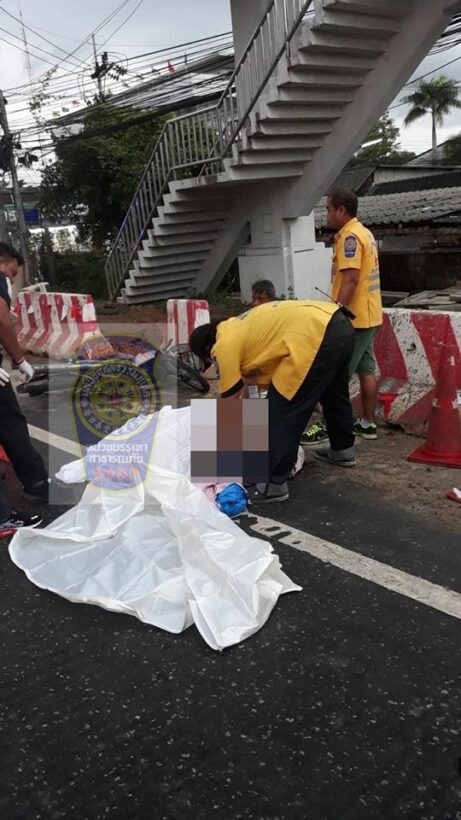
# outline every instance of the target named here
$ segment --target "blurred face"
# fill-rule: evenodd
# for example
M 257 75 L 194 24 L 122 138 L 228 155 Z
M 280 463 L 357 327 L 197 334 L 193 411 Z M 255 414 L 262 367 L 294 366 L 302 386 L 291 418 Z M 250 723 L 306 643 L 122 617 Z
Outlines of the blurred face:
M 8 260 L 0 258 L 0 271 L 4 273 L 8 278 L 12 282 L 13 282 L 18 273 L 19 266 L 17 260 L 15 259 Z
M 351 218 L 344 206 L 340 206 L 337 208 L 333 205 L 330 198 L 328 198 L 326 209 L 327 213 L 327 226 L 335 231 L 339 231 Z
M 272 298 L 266 293 L 268 292 L 256 293 L 252 292 L 252 303 L 251 301 L 252 308 L 272 301 Z

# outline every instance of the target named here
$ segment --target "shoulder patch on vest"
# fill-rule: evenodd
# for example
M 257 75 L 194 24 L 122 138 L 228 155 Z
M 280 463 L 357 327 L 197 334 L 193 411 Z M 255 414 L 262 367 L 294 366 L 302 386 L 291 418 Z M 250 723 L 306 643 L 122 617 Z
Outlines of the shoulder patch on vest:
M 357 238 L 353 235 L 348 235 L 344 241 L 344 253 L 346 258 L 352 258 L 355 256 L 357 249 Z

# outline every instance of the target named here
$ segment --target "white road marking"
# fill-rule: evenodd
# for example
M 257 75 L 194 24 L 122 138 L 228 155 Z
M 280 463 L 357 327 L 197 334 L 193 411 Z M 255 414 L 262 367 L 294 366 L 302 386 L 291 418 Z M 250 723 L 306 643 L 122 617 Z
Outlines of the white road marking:
M 30 436 L 35 439 L 50 446 L 63 451 L 78 458 L 83 457 L 83 452 L 82 447 L 71 440 L 34 426 L 29 424 L 28 427 Z
M 250 528 L 256 533 L 269 539 L 276 536 L 279 542 L 311 555 L 311 556 L 340 569 L 376 584 L 390 591 L 400 594 L 448 615 L 461 619 L 461 594 L 394 568 L 358 553 L 281 523 L 270 519 L 258 517 L 258 521 Z M 278 535 L 282 533 L 288 533 L 279 539 Z
M 306 553 L 337 568 L 418 602 L 455 618 L 461 619 L 461 594 L 410 574 L 343 547 L 271 519 L 257 516 L 257 523 L 249 526 L 255 533 L 268 539 L 276 537 L 279 542 Z M 42 429 L 29 425 L 30 436 L 38 440 L 72 455 L 82 458 L 82 450 L 75 442 Z

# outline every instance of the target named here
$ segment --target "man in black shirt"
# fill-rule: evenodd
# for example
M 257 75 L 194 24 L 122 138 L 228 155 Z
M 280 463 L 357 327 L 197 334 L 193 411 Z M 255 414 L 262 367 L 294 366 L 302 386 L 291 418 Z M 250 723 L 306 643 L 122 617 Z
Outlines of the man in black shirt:
M 41 457 L 32 445 L 25 418 L 21 411 L 7 371 L 2 366 L 2 359 L 0 355 L 0 441 L 19 479 L 23 485 L 25 495 L 47 501 L 49 484 L 47 471 Z M 10 357 L 15 368 L 19 369 L 27 382 L 33 377 L 33 369 L 23 356 L 10 315 L 11 301 L 7 278 L 13 276 L 18 267 L 22 262 L 22 258 L 12 247 L 5 243 L 0 243 L 0 343 Z M 5 512 L 5 500 L 0 498 L 0 522 L 10 517 Z

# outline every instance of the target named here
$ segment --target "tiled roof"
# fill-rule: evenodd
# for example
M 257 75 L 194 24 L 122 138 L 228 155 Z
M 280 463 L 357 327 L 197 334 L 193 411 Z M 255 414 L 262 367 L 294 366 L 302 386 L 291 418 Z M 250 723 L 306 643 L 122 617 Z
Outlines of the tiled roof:
M 461 213 L 461 187 L 452 187 L 422 191 L 416 191 L 376 196 L 360 197 L 359 202 L 359 218 L 368 226 L 379 226 L 417 223 L 419 224 L 448 221 L 453 225 L 453 219 L 448 218 L 454 214 Z M 316 228 L 326 227 L 326 198 L 324 198 L 315 210 Z M 461 215 L 458 222 L 461 224 Z
M 354 191 L 355 193 L 359 193 L 362 187 L 369 179 L 372 175 L 376 167 L 376 163 L 372 165 L 362 166 L 356 166 L 346 167 L 332 185 L 327 193 L 329 194 L 338 188 L 345 188 Z

